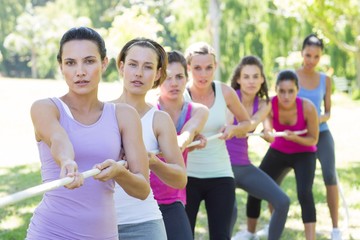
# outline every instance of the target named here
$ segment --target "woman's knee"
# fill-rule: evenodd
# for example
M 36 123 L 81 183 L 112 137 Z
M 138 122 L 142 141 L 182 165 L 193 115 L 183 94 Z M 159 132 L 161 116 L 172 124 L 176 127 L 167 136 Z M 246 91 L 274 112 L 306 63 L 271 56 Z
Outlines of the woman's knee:
M 274 203 L 271 203 L 276 211 L 287 213 L 289 209 L 290 203 L 290 198 L 284 193 L 285 194 L 278 195 L 278 197 Z
M 336 173 L 335 171 L 331 171 L 333 172 L 323 173 L 323 176 L 324 182 L 326 186 L 331 185 L 337 185 L 337 178 Z

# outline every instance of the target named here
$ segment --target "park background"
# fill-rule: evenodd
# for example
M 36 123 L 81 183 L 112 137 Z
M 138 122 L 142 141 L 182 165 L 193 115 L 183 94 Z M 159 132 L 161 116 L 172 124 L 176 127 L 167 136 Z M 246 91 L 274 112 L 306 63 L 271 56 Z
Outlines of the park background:
M 60 36 L 68 29 L 75 26 L 85 25 L 96 29 L 104 36 L 111 62 L 100 86 L 100 98 L 105 101 L 117 97 L 121 92 L 121 82 L 118 77 L 115 65 L 115 57 L 125 42 L 135 37 L 144 36 L 157 40 L 165 46 L 167 50 L 176 49 L 183 51 L 193 41 L 206 41 L 212 44 L 218 53 L 219 66 L 216 78 L 227 83 L 234 67 L 244 55 L 258 55 L 263 61 L 269 84 L 273 86 L 273 80 L 279 70 L 286 68 L 295 68 L 301 65 L 300 51 L 303 38 L 310 33 L 316 33 L 324 39 L 325 51 L 319 69 L 326 72 L 334 79 L 346 79 L 346 86 L 338 89 L 334 80 L 332 116 L 329 123 L 335 139 L 338 171 L 346 203 L 341 198 L 340 225 L 345 232 L 346 239 L 360 239 L 360 222 L 355 220 L 360 211 L 359 196 L 360 181 L 358 175 L 360 168 L 359 160 L 360 150 L 357 143 L 360 131 L 359 119 L 360 115 L 359 90 L 360 86 L 360 0 L 262 0 L 258 1 L 242 0 L 161 0 L 157 1 L 133 0 L 119 1 L 107 0 L 70 1 L 60 0 L 0 0 L 0 107 L 2 111 L 0 121 L 0 197 L 39 184 L 41 179 L 39 170 L 40 166 L 29 113 L 30 106 L 34 100 L 45 97 L 60 96 L 65 93 L 66 87 L 58 70 L 56 59 Z M 37 197 L 0 210 L 0 239 L 24 239 L 28 222 L 41 197 Z M 303 239 L 300 208 L 297 202 L 293 176 L 291 173 L 282 187 L 291 198 L 292 203 L 283 239 Z M 331 226 L 321 174 L 318 163 L 314 188 L 318 218 L 317 228 L 319 239 L 328 239 Z M 256 166 L 269 146 L 260 139 L 250 138 L 251 153 Z M 196 239 L 208 239 L 206 214 L 203 208 L 198 217 L 196 232 Z M 239 213 L 237 228 L 245 228 L 245 210 L 246 194 L 241 190 L 237 190 Z M 265 205 L 259 228 L 268 222 L 269 218 Z

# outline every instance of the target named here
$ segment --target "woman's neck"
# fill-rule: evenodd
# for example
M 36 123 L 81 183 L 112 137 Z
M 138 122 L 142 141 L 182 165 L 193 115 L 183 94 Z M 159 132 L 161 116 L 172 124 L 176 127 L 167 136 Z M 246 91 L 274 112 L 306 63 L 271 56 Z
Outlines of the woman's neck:
M 163 110 L 167 112 L 177 112 L 181 111 L 182 107 L 184 103 L 183 97 L 175 99 L 166 99 L 161 96 L 159 98 L 159 103 L 162 109 Z
M 206 87 L 202 88 L 196 87 L 195 85 L 191 85 L 190 88 L 191 97 L 194 102 L 197 102 L 202 104 L 208 107 L 209 108 L 212 106 L 215 100 L 215 93 L 213 89 L 211 84 Z
M 305 75 L 313 75 L 317 73 L 315 69 L 316 68 L 307 68 L 301 67 L 302 68 L 298 69 L 298 72 L 300 72 Z
M 119 98 L 114 101 L 116 103 L 125 103 L 135 108 L 141 117 L 151 108 L 145 101 L 145 96 L 139 95 L 129 94 L 124 88 L 123 92 Z
M 252 107 L 254 104 L 255 99 L 256 95 L 248 94 L 244 92 L 241 90 L 240 89 L 241 93 L 241 100 L 242 104 L 246 107 Z
M 189 88 L 191 92 L 191 93 L 195 93 L 198 97 L 206 97 L 212 94 L 213 92 L 212 82 L 210 85 L 209 85 L 205 87 L 201 87 L 201 88 L 196 86 L 194 83 L 192 83 Z
M 97 94 L 80 95 L 74 94 L 70 92 L 62 97 L 60 99 L 70 107 L 68 108 L 81 112 L 89 112 L 94 109 L 101 109 L 103 105 L 104 104 L 98 100 Z

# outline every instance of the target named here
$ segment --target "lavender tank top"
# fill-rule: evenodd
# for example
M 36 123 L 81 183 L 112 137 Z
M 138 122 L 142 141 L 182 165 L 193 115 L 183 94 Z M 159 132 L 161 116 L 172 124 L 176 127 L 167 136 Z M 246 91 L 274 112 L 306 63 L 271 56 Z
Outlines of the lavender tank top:
M 278 97 L 276 96 L 272 98 L 273 123 L 273 128 L 277 131 L 283 131 L 287 130 L 296 131 L 302 130 L 307 128 L 307 124 L 304 116 L 303 107 L 303 103 L 302 99 L 298 97 L 296 98 L 297 114 L 297 120 L 295 125 L 284 125 L 280 123 L 279 118 Z M 301 145 L 292 141 L 287 140 L 282 137 L 275 137 L 274 142 L 269 146 L 272 148 L 284 153 L 289 154 L 307 152 L 316 152 L 316 145 L 311 146 L 307 146 Z
M 150 181 L 151 187 L 153 191 L 155 199 L 157 200 L 158 204 L 169 204 L 173 203 L 177 201 L 181 201 L 185 206 L 186 202 L 186 188 L 182 189 L 175 189 L 165 184 L 151 171 L 150 177 Z M 176 126 L 178 136 L 181 133 L 181 129 L 190 118 L 191 116 L 192 106 L 190 102 L 185 102 L 180 116 Z M 187 161 L 187 156 L 188 152 L 187 148 L 183 153 L 183 157 L 186 165 Z M 158 109 L 162 110 L 161 107 L 158 103 Z M 163 161 L 166 161 L 162 158 L 159 158 Z
M 232 166 L 233 165 L 242 166 L 251 164 L 248 153 L 248 141 L 247 137 L 245 138 L 238 138 L 234 137 L 226 141 L 227 150 L 228 150 Z M 253 110 L 252 115 L 254 115 L 258 110 L 259 103 L 259 99 L 257 95 L 254 100 L 253 106 Z M 241 93 L 239 88 L 238 90 L 236 90 L 238 96 L 241 102 Z M 238 123 L 235 117 L 234 118 L 233 124 L 235 125 Z
M 107 239 L 116 240 L 118 237 L 114 203 L 113 196 L 115 182 L 111 180 L 104 182 L 98 181 L 90 177 L 85 179 L 83 187 L 71 190 L 61 187 L 45 193 L 42 200 L 36 209 L 30 222 L 26 239 L 55 239 L 59 240 L 70 239 L 89 239 L 94 240 Z M 75 158 L 80 172 L 92 169 L 94 165 L 108 159 L 118 160 L 120 152 L 121 138 L 115 111 L 115 105 L 110 103 L 105 103 L 102 114 L 98 121 L 91 125 L 85 125 L 73 119 L 65 110 L 59 99 L 51 98 L 58 108 L 60 115 L 60 123 L 66 131 L 73 145 L 75 153 Z M 41 141 L 38 145 L 41 163 L 41 173 L 43 182 L 49 182 L 58 179 L 60 174 L 60 168 L 55 162 L 50 152 L 48 145 Z

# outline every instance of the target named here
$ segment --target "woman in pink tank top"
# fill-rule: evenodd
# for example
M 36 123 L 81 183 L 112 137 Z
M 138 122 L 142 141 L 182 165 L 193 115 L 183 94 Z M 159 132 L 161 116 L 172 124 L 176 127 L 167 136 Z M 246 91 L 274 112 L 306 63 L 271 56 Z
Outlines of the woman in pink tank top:
M 208 108 L 201 104 L 185 101 L 183 95 L 188 77 L 186 60 L 181 52 L 175 50 L 168 53 L 167 79 L 159 85 L 159 94 L 157 105 L 159 109 L 168 113 L 173 121 L 177 131 L 178 137 L 178 143 L 183 151 L 183 157 L 186 165 L 189 148 L 186 148 L 194 139 L 199 140 L 199 136 L 201 143 L 195 147 L 203 147 L 206 142 L 200 133 L 207 120 L 209 112 Z M 167 185 L 158 177 L 152 172 L 150 175 L 150 183 L 156 199 L 162 213 L 168 239 L 175 240 L 192 240 L 193 238 L 189 221 L 185 211 L 186 199 L 186 189 L 175 189 Z M 161 160 L 166 161 L 162 157 Z
M 290 168 L 294 169 L 296 181 L 298 199 L 300 203 L 302 212 L 302 218 L 305 229 L 305 238 L 308 240 L 315 239 L 316 235 L 315 229 L 316 221 L 316 212 L 312 189 L 315 172 L 316 160 L 315 155 L 319 129 L 317 112 L 314 106 L 309 100 L 298 98 L 297 93 L 299 89 L 297 76 L 294 71 L 286 70 L 279 73 L 276 83 L 276 96 L 272 98 L 272 110 L 265 123 L 265 140 L 271 142 L 271 145 L 260 165 L 259 168 L 269 175 L 272 179 L 276 180 L 285 173 Z M 248 216 L 252 218 L 258 218 L 260 214 L 261 200 L 249 195 L 247 209 Z M 286 135 L 282 137 L 271 137 L 268 133 L 272 130 L 286 132 Z M 306 129 L 307 133 L 300 135 L 296 135 L 294 131 L 302 130 Z

